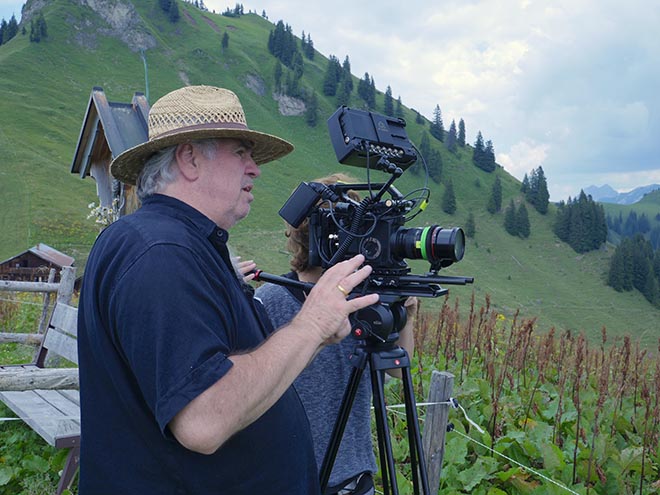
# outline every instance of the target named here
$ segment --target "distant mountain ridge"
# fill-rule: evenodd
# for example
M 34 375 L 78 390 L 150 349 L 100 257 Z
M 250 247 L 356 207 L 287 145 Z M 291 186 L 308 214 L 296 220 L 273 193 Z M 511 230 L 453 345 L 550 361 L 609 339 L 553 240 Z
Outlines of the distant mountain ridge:
M 600 186 L 590 186 L 584 189 L 585 193 L 591 196 L 594 200 L 599 202 L 626 205 L 634 204 L 641 200 L 645 195 L 655 190 L 660 189 L 660 184 L 654 184 L 638 187 L 628 192 L 620 193 L 607 184 Z

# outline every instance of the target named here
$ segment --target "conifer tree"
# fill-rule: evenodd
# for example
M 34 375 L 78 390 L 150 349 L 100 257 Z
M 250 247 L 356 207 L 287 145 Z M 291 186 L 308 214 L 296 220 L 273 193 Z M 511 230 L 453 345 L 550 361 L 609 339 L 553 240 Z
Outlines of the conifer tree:
M 384 97 L 384 102 L 383 113 L 388 116 L 394 116 L 394 107 L 391 88 L 388 84 Z
M 402 102 L 401 97 L 399 96 L 396 102 L 395 115 L 396 117 L 400 118 L 404 118 L 404 114 Z
M 359 97 L 363 100 L 367 109 L 371 110 L 375 109 L 375 82 L 373 78 L 366 71 L 364 77 L 364 78 L 359 81 L 358 86 L 357 92 Z
M 4 34 L 7 28 L 7 21 L 3 18 L 0 22 L 0 45 L 2 45 L 3 44 Z
M 513 199 L 511 199 L 509 204 L 505 211 L 504 221 L 504 225 L 505 229 L 510 235 L 514 236 L 518 235 L 517 225 L 517 221 L 516 208 Z
M 306 107 L 305 116 L 305 120 L 308 126 L 313 127 L 317 126 L 318 116 L 318 99 L 315 91 L 314 91 L 308 101 Z
M 448 179 L 445 184 L 445 191 L 444 191 L 441 203 L 441 207 L 444 212 L 448 214 L 454 214 L 457 208 L 455 195 L 452 180 Z
M 529 179 L 527 174 L 525 174 L 521 184 L 521 191 L 526 197 L 527 199 L 527 195 L 530 189 L 530 184 Z
M 0 36 L 0 45 L 5 44 L 15 37 L 18 33 L 18 24 L 14 14 L 7 23 L 3 18 L 2 25 L 4 25 L 4 29 L 0 28 L 1 29 Z
M 225 31 L 223 34 L 222 38 L 221 45 L 223 52 L 228 48 L 229 42 L 229 36 L 227 32 Z M 279 65 L 279 62 L 276 64 Z
M 477 167 L 482 168 L 482 164 L 484 159 L 485 147 L 483 137 L 481 131 L 478 131 L 477 137 L 475 141 L 473 155 L 473 162 Z
M 338 84 L 341 77 L 341 67 L 338 59 L 334 55 L 330 55 L 328 64 L 324 78 L 323 83 L 323 94 L 326 96 L 336 96 Z
M 476 232 L 476 226 L 474 217 L 473 212 L 470 211 L 470 212 L 466 221 L 465 226 L 465 233 L 468 238 L 472 238 L 475 236 Z
M 282 80 L 283 70 L 282 65 L 279 60 L 276 60 L 274 70 L 274 82 L 275 92 L 280 93 L 282 89 Z
M 352 82 L 350 77 L 344 77 L 339 85 L 339 89 L 337 93 L 337 106 L 349 106 L 351 99 L 351 94 Z
M 439 105 L 436 105 L 433 114 L 433 119 L 430 126 L 430 131 L 431 135 L 437 139 L 442 142 L 444 141 L 444 127 L 442 119 L 442 114 Z
M 178 5 L 176 0 L 171 0 L 169 9 L 168 14 L 168 20 L 172 23 L 174 24 L 178 22 L 180 18 L 180 13 Z
M 457 141 L 459 146 L 461 147 L 465 147 L 466 143 L 466 132 L 464 120 L 461 118 L 459 122 L 458 129 Z
M 516 213 L 516 227 L 517 233 L 520 237 L 525 238 L 529 237 L 531 228 L 527 209 L 524 203 L 521 203 Z
M 483 164 L 482 169 L 488 172 L 493 172 L 496 168 L 495 156 L 493 144 L 491 140 L 487 140 L 483 158 Z
M 450 125 L 450 128 L 447 134 L 447 140 L 446 144 L 447 148 L 450 152 L 456 152 L 457 148 L 457 132 L 456 125 L 453 119 Z
M 351 70 L 350 60 L 347 54 L 341 66 L 341 77 L 345 84 L 349 94 L 353 91 L 354 87 Z
M 502 206 L 502 187 L 500 177 L 496 175 L 496 177 L 491 190 L 491 194 L 487 205 L 487 209 L 492 215 L 500 211 Z
M 527 201 L 530 202 L 539 213 L 543 214 L 547 213 L 549 204 L 549 194 L 547 186 L 547 182 L 542 167 L 532 170 L 532 171 L 527 184 L 525 184 L 525 180 L 523 180 L 523 187 L 525 190 Z
M 44 17 L 42 12 L 40 12 L 36 20 L 32 19 L 31 21 L 30 40 L 32 42 L 39 42 L 43 39 L 47 38 L 48 34 L 46 21 Z

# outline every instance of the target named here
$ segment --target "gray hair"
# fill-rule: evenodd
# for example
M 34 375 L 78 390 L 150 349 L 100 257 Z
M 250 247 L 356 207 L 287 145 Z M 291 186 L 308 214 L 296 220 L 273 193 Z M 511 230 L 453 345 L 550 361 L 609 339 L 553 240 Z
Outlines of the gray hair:
M 174 166 L 176 162 L 175 152 L 179 144 L 162 149 L 155 153 L 146 161 L 144 166 L 137 179 L 136 186 L 136 194 L 141 201 L 147 197 L 160 192 L 168 185 L 175 181 L 179 175 L 178 169 Z M 203 155 L 208 159 L 213 159 L 216 155 L 218 139 L 205 139 L 203 140 L 194 140 L 189 143 L 200 148 Z

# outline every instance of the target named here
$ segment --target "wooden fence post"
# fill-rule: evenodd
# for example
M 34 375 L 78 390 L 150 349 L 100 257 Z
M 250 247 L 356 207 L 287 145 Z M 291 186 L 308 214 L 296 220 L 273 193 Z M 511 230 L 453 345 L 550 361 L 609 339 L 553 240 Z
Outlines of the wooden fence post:
M 425 418 L 422 440 L 426 463 L 428 482 L 430 493 L 437 493 L 439 488 L 442 465 L 445 447 L 445 439 L 447 431 L 448 417 L 450 406 L 448 402 L 452 395 L 454 379 L 454 375 L 448 372 L 442 372 L 434 370 L 432 374 L 428 398 L 428 403 Z
M 76 268 L 72 266 L 65 266 L 67 267 L 62 267 L 59 286 L 57 293 L 57 302 L 68 304 L 70 305 L 74 289 Z
M 42 313 L 40 319 L 38 330 L 38 334 L 42 335 L 45 333 L 48 323 L 49 315 L 48 317 L 49 312 L 51 296 L 51 292 L 45 292 L 43 296 L 43 300 Z M 49 272 L 48 283 L 53 283 L 55 278 L 56 272 L 55 268 L 51 268 Z

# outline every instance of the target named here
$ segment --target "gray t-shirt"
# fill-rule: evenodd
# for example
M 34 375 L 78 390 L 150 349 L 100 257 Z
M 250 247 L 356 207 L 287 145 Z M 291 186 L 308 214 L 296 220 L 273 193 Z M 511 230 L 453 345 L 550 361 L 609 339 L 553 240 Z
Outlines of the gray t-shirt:
M 294 387 L 300 396 L 311 426 L 316 460 L 320 470 L 350 376 L 354 368 L 348 358 L 358 344 L 357 340 L 350 336 L 339 343 L 330 345 L 324 348 L 294 382 Z M 371 387 L 369 367 L 367 366 L 362 375 L 361 379 L 330 478 L 329 485 L 334 485 L 365 471 L 375 473 L 377 469 L 371 437 Z M 303 304 L 291 292 L 288 288 L 268 283 L 256 289 L 256 298 L 261 300 L 275 328 L 286 325 L 298 312 Z

